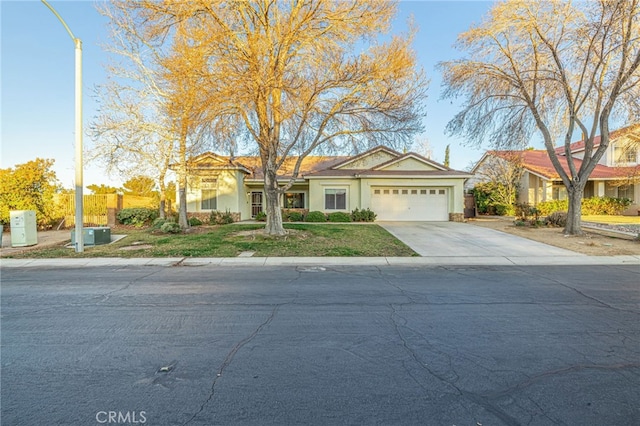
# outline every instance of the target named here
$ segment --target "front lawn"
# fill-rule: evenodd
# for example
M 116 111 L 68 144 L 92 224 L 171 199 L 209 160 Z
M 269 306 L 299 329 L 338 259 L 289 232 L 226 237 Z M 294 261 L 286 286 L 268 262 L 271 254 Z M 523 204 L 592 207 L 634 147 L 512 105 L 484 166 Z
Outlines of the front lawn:
M 263 224 L 234 224 L 214 227 L 193 227 L 188 234 L 162 234 L 146 229 L 112 229 L 112 234 L 128 234 L 126 237 L 112 244 L 86 247 L 84 253 L 76 253 L 73 249 L 60 247 L 28 251 L 12 257 L 43 258 L 108 257 L 234 257 L 243 252 L 254 252 L 253 257 L 281 257 L 358 256 L 362 257 L 397 256 L 417 256 L 417 254 L 382 228 L 374 224 L 284 224 L 289 234 L 282 237 L 271 237 L 262 232 Z

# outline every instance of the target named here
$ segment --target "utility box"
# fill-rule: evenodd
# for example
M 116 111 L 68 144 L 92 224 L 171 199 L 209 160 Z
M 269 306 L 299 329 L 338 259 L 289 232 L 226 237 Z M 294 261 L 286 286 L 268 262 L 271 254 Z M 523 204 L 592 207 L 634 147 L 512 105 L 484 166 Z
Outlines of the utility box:
M 33 210 L 19 210 L 10 212 L 11 247 L 22 247 L 35 245 L 38 243 L 37 234 L 36 212 Z
M 111 241 L 110 227 L 84 227 L 83 230 L 83 245 L 94 245 L 109 244 Z M 75 230 L 72 230 L 71 235 L 71 242 L 74 246 L 76 243 L 75 234 Z

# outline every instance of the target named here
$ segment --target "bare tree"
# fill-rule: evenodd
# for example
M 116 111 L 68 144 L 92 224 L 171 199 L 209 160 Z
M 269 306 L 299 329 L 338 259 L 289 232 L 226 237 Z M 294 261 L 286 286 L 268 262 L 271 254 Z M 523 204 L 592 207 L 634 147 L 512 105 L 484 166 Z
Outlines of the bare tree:
M 507 207 L 509 214 L 515 212 L 514 206 L 517 201 L 517 197 L 521 186 L 521 181 L 524 171 L 522 153 L 517 151 L 502 151 L 490 153 L 480 167 L 476 168 L 475 175 L 478 183 L 489 183 L 491 191 L 491 201 L 495 203 Z
M 640 0 L 599 0 L 587 2 L 575 2 L 560 0 L 534 2 L 511 0 L 495 4 L 485 21 L 459 36 L 458 46 L 469 54 L 469 58 L 441 64 L 445 81 L 445 97 L 464 96 L 465 102 L 463 108 L 448 125 L 449 132 L 464 134 L 473 145 L 488 141 L 496 147 L 509 147 L 528 142 L 536 131 L 542 137 L 546 150 L 568 193 L 569 205 L 566 234 L 581 234 L 581 202 L 587 180 L 609 145 L 610 121 L 630 121 L 638 118 L 638 98 L 640 94 Z M 585 155 L 579 168 L 571 155 L 570 145 L 576 134 L 585 136 Z M 565 156 L 556 155 L 554 143 L 560 139 L 563 143 Z M 600 134 L 600 146 L 594 146 L 594 139 Z
M 202 67 L 198 68 L 198 61 L 202 62 L 202 54 L 195 48 L 186 44 L 183 30 L 174 31 L 166 42 L 153 44 L 148 42 L 151 37 L 143 31 L 147 28 L 139 22 L 140 16 L 132 13 L 126 2 L 116 1 L 98 5 L 99 11 L 109 19 L 111 37 L 106 49 L 113 54 L 114 60 L 106 66 L 110 78 L 105 84 L 97 88 L 98 96 L 102 104 L 100 112 L 92 124 L 91 131 L 95 144 L 90 157 L 103 162 L 109 171 L 115 171 L 128 178 L 141 174 L 153 176 L 160 188 L 160 217 L 165 217 L 166 191 L 166 178 L 172 163 L 177 161 L 178 181 L 179 225 L 185 229 L 189 226 L 186 213 L 186 182 L 187 158 L 191 154 L 200 152 L 206 144 L 211 142 L 209 129 L 202 115 L 205 110 L 202 95 Z
M 423 137 L 423 138 L 416 140 L 411 147 L 412 151 L 417 153 L 428 159 L 432 159 L 433 155 L 433 149 L 429 140 L 427 137 Z
M 280 195 L 293 185 L 305 157 L 313 152 L 347 150 L 351 151 L 381 143 L 397 146 L 405 144 L 414 133 L 421 130 L 422 106 L 427 84 L 422 71 L 417 68 L 415 56 L 410 47 L 413 34 L 392 37 L 385 43 L 375 43 L 379 35 L 388 31 L 397 6 L 388 0 L 356 1 L 277 1 L 213 2 L 201 0 L 162 3 L 140 0 L 126 3 L 139 14 L 149 36 L 161 41 L 181 26 L 189 40 L 188 45 L 204 51 L 208 81 L 206 88 L 209 123 L 220 132 L 225 130 L 219 123 L 240 121 L 257 147 L 261 159 L 266 199 L 267 233 L 279 235 L 284 234 L 279 201 Z M 278 181 L 278 172 L 289 156 L 297 158 L 291 179 L 286 182 Z

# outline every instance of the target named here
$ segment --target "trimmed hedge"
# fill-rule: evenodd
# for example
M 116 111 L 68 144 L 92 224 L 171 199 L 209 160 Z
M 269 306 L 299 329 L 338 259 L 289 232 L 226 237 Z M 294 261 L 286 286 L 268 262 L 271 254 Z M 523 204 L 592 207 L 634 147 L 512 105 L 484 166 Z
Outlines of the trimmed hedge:
M 582 215 L 620 215 L 632 202 L 626 198 L 600 197 L 591 197 L 582 200 Z M 563 200 L 554 200 L 538 203 L 536 207 L 542 216 L 546 216 L 559 211 L 568 212 L 568 199 Z
M 305 219 L 306 222 L 324 222 L 328 221 L 326 216 L 323 212 L 317 211 L 312 211 L 307 214 L 307 215 Z
M 328 214 L 328 221 L 331 222 L 351 222 L 352 218 L 350 214 L 343 212 L 333 212 Z
M 157 209 L 147 208 L 127 208 L 119 211 L 116 216 L 117 220 L 122 224 L 127 225 L 131 225 L 139 227 L 150 224 L 159 217 L 159 213 Z

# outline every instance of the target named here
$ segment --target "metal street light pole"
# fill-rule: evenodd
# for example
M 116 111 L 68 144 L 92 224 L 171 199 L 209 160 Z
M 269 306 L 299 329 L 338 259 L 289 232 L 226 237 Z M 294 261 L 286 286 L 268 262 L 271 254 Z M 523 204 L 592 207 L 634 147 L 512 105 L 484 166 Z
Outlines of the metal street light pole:
M 74 42 L 75 48 L 75 230 L 76 252 L 84 252 L 83 224 L 83 135 L 82 112 L 82 43 L 80 39 L 75 37 L 66 23 L 51 5 L 45 0 L 41 0 L 43 4 L 49 8 L 62 24 Z

